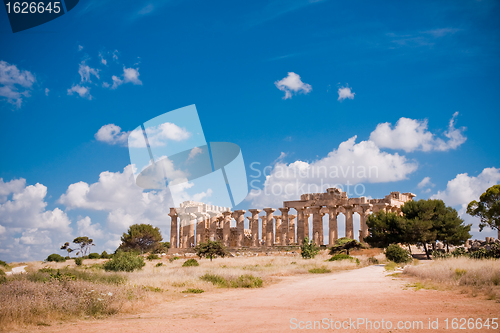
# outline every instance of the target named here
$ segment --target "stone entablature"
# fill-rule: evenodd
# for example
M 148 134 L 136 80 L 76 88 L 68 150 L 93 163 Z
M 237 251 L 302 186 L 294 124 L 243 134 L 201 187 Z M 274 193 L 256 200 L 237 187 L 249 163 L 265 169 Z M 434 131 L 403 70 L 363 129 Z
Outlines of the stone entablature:
M 275 215 L 278 211 L 274 208 L 254 209 L 249 209 L 249 228 L 244 230 L 245 210 L 237 210 L 232 212 L 227 208 L 208 205 L 200 202 L 186 201 L 177 208 L 170 208 L 171 224 L 171 248 L 187 248 L 208 240 L 220 240 L 228 247 L 270 247 L 279 245 L 283 246 L 295 244 L 301 245 L 305 237 L 309 237 L 318 245 L 324 245 L 323 215 L 329 214 L 328 234 L 330 246 L 338 237 L 337 216 L 342 212 L 345 216 L 345 236 L 354 239 L 353 213 L 358 213 L 360 217 L 360 234 L 358 238 L 362 239 L 368 235 L 368 229 L 366 223 L 368 215 L 383 210 L 389 212 L 401 213 L 401 207 L 405 202 L 413 200 L 415 195 L 411 193 L 392 192 L 382 199 L 369 199 L 365 197 L 353 198 L 348 198 L 346 193 L 336 188 L 330 188 L 323 193 L 302 194 L 300 200 L 292 201 L 285 201 L 280 209 L 281 215 Z M 309 235 L 309 218 L 312 214 L 312 235 Z M 236 227 L 231 227 L 231 220 L 235 219 Z M 289 209 L 295 209 L 296 215 L 290 214 Z M 263 211 L 264 215 L 258 216 Z M 259 226 L 259 217 L 261 221 Z

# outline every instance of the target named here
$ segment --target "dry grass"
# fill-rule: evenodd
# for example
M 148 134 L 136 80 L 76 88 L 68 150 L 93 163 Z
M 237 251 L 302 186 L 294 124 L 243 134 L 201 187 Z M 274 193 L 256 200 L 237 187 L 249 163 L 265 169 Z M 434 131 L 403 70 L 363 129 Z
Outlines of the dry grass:
M 428 283 L 436 283 L 442 286 L 449 287 L 458 287 L 462 293 L 469 293 L 474 296 L 480 293 L 486 294 L 489 299 L 496 299 L 500 298 L 500 260 L 488 259 L 490 260 L 480 260 L 465 258 L 454 258 L 435 260 L 428 264 L 415 266 L 407 266 L 404 270 L 404 274 L 415 277 Z
M 143 270 L 127 273 L 107 273 L 100 268 L 106 259 L 85 260 L 83 266 L 77 267 L 72 259 L 61 263 L 30 262 L 26 268 L 28 273 L 9 277 L 7 284 L 0 284 L 0 330 L 33 325 L 50 325 L 55 321 L 87 317 L 97 318 L 123 312 L 143 311 L 159 302 L 184 297 L 187 290 L 191 293 L 200 292 L 220 292 L 222 287 L 199 278 L 205 274 L 216 275 L 228 281 L 226 287 L 239 288 L 253 286 L 265 286 L 278 281 L 280 277 L 302 274 L 312 275 L 310 271 L 315 272 L 318 268 L 334 272 L 362 267 L 370 264 L 368 258 L 376 254 L 381 262 L 384 256 L 379 253 L 358 253 L 359 265 L 349 260 L 326 262 L 330 256 L 323 250 L 316 258 L 306 260 L 297 255 L 242 256 L 236 257 L 198 260 L 200 265 L 195 267 L 181 267 L 188 257 L 171 262 L 165 257 L 159 260 L 147 261 Z M 55 278 L 49 274 L 54 275 L 57 270 L 63 275 Z M 157 263 L 163 263 L 159 268 Z M 51 272 L 48 268 L 56 270 Z

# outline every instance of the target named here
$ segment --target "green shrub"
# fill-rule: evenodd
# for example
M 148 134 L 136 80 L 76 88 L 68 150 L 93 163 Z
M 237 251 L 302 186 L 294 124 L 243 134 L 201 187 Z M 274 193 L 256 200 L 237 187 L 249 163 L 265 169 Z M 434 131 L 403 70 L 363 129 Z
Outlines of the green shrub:
M 176 260 L 181 259 L 177 256 L 175 256 L 170 258 L 169 259 L 170 264 L 171 263 Z
M 204 291 L 204 290 L 197 288 L 189 288 L 186 290 L 182 291 L 182 293 L 203 293 Z
M 185 261 L 182 266 L 183 267 L 199 266 L 199 264 L 196 259 L 189 259 Z
M 124 271 L 131 272 L 135 270 L 138 270 L 145 266 L 143 258 L 132 253 L 128 252 L 120 252 L 115 255 L 111 260 L 107 261 L 104 265 L 104 269 L 107 271 Z
M 328 261 L 336 261 L 349 260 L 354 261 L 355 259 L 355 258 L 349 255 L 341 253 L 340 253 L 331 257 Z
M 301 254 L 302 258 L 307 259 L 311 259 L 315 257 L 319 252 L 319 248 L 320 249 L 317 245 L 312 242 L 311 243 L 307 237 L 304 240 L 303 244 L 301 247 Z
M 54 269 L 46 267 L 34 272 L 27 273 L 27 280 L 34 282 L 46 282 L 51 279 L 64 280 L 77 280 L 88 281 L 94 283 L 116 284 L 116 285 L 125 283 L 127 278 L 120 274 L 99 272 L 90 272 L 73 268 Z
M 163 292 L 164 290 L 158 287 L 148 286 L 142 286 L 142 288 L 148 291 L 157 292 Z
M 207 273 L 199 278 L 204 281 L 210 282 L 215 285 L 219 287 L 227 287 L 228 285 L 228 283 L 226 279 L 225 278 L 218 275 Z
M 160 262 L 156 264 L 155 267 L 159 267 L 164 265 L 162 264 L 164 263 Z
M 377 258 L 373 257 L 369 257 L 368 260 L 369 263 L 372 264 L 379 264 L 379 260 Z
M 7 281 L 6 274 L 3 270 L 0 270 L 0 284 L 2 284 L 6 282 Z
M 327 267 L 321 267 L 317 268 L 309 269 L 309 272 L 314 274 L 318 274 L 329 273 L 331 272 L 331 270 L 326 268 Z
M 153 253 L 150 254 L 145 258 L 150 261 L 160 259 L 158 255 Z
M 90 253 L 88 256 L 89 259 L 99 259 L 101 257 L 100 254 L 96 253 Z
M 0 266 L 8 267 L 7 266 L 9 265 L 4 261 L 0 260 Z
M 234 288 L 257 288 L 262 287 L 263 283 L 262 279 L 259 277 L 253 277 L 255 276 L 248 274 L 244 274 L 246 275 L 241 275 L 238 279 L 231 281 L 231 287 Z
M 466 249 L 462 247 L 458 247 L 451 253 L 453 257 L 469 256 L 468 255 L 468 253 Z
M 83 258 L 79 257 L 76 257 L 74 260 L 74 261 L 77 266 L 81 266 L 83 262 Z
M 110 255 L 105 251 L 103 251 L 100 256 L 101 259 L 108 259 L 112 256 Z
M 452 254 L 447 253 L 440 251 L 433 251 L 432 254 L 432 258 L 435 259 L 444 259 L 451 258 L 452 256 Z
M 65 262 L 66 260 L 65 258 L 58 254 L 54 253 L 54 254 L 49 255 L 46 260 L 46 261 L 53 262 Z
M 391 262 L 387 263 L 384 267 L 386 271 L 394 271 L 398 266 L 398 264 L 394 262 Z
M 387 259 L 396 263 L 404 263 L 408 262 L 412 260 L 410 253 L 406 250 L 400 247 L 400 246 L 396 244 L 392 244 L 387 247 L 387 248 L 385 252 Z

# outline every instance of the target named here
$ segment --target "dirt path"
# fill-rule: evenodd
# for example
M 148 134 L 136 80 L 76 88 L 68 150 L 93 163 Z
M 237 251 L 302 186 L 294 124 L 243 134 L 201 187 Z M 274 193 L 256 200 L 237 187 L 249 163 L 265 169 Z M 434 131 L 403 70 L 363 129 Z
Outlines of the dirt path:
M 25 271 L 25 267 L 27 267 L 26 265 L 24 266 L 20 266 L 12 268 L 13 269 L 9 272 L 6 272 L 6 275 L 19 274 L 27 272 Z
M 388 320 L 393 325 L 392 329 L 375 329 L 362 325 L 356 330 L 354 325 L 347 329 L 338 329 L 333 331 L 354 332 L 443 332 L 454 330 L 445 330 L 445 319 L 460 318 L 485 318 L 500 317 L 500 303 L 479 298 L 472 298 L 455 292 L 405 289 L 407 281 L 386 276 L 383 266 L 377 265 L 355 270 L 332 274 L 288 277 L 279 283 L 262 289 L 238 290 L 230 290 L 219 293 L 189 295 L 181 300 L 162 304 L 145 314 L 116 316 L 105 320 L 89 321 L 82 321 L 43 328 L 39 331 L 62 332 L 104 332 L 108 333 L 143 332 L 279 332 L 300 331 L 294 328 L 303 320 L 302 327 L 306 327 L 308 321 L 320 321 L 324 318 L 333 319 L 333 323 L 348 325 L 349 317 L 353 322 L 362 317 L 381 324 L 382 318 L 386 326 Z M 425 329 L 397 329 L 398 321 L 422 321 Z M 438 319 L 439 329 L 429 330 L 429 318 L 433 321 Z M 483 330 L 485 332 L 498 332 L 499 330 Z M 475 330 L 465 329 L 470 332 Z

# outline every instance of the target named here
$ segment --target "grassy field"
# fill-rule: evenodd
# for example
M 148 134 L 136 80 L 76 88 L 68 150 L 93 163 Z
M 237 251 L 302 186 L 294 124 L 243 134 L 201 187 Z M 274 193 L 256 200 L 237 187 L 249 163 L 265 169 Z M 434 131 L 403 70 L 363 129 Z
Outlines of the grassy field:
M 404 275 L 418 278 L 421 282 L 418 286 L 422 288 L 440 288 L 457 289 L 464 293 L 474 296 L 481 294 L 492 300 L 500 301 L 500 260 L 480 260 L 461 257 L 460 258 L 438 259 L 424 265 L 408 266 L 403 271 Z
M 219 292 L 232 288 L 243 288 L 262 287 L 279 281 L 280 277 L 304 274 L 326 273 L 359 268 L 370 264 L 369 257 L 376 256 L 381 262 L 385 258 L 381 251 L 372 249 L 352 253 L 360 260 L 359 264 L 350 260 L 336 261 L 324 261 L 330 257 L 324 251 L 313 259 L 304 260 L 298 254 L 278 255 L 242 256 L 236 257 L 198 260 L 200 266 L 188 267 L 181 266 L 189 258 L 182 258 L 171 261 L 166 257 L 158 260 L 146 261 L 146 266 L 138 271 L 126 273 L 116 273 L 106 272 L 101 268 L 106 259 L 85 260 L 82 266 L 77 267 L 72 259 L 61 263 L 31 262 L 27 263 L 26 274 L 19 274 L 7 278 L 7 283 L 0 284 L 0 330 L 30 325 L 48 325 L 58 321 L 80 318 L 98 318 L 120 313 L 135 312 L 166 300 L 172 300 L 182 297 L 187 293 L 196 294 L 210 292 Z

